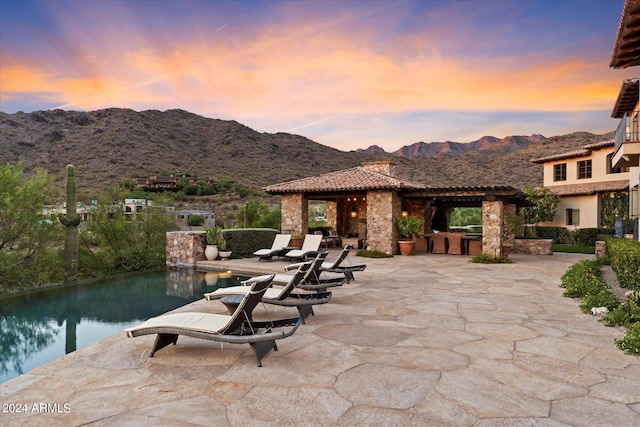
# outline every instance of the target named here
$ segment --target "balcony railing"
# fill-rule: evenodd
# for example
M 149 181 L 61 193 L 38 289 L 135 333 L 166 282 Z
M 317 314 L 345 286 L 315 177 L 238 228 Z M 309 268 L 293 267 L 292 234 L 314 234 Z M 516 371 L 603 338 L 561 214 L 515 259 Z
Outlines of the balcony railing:
M 615 134 L 615 148 L 614 152 L 617 152 L 621 146 L 625 142 L 635 142 L 640 141 L 639 135 L 639 131 L 632 131 L 632 129 L 637 128 L 637 124 L 633 123 L 628 112 L 622 119 L 619 124 Z

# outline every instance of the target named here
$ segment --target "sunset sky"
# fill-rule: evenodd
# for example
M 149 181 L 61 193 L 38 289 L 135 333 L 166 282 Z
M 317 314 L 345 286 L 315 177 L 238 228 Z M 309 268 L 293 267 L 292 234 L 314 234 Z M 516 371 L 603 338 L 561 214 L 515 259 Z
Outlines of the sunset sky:
M 578 0 L 321 1 L 95 0 L 0 0 L 0 111 L 10 113 L 59 108 L 66 110 L 92 110 L 114 107 L 148 110 L 182 109 L 210 118 L 235 120 L 260 132 L 287 132 L 303 135 L 317 142 L 347 151 L 376 144 L 390 151 L 415 142 L 450 141 L 469 142 L 486 135 L 500 137 L 540 133 L 548 137 L 579 131 L 602 133 L 615 130 L 618 121 L 609 117 L 623 79 L 638 76 L 638 69 L 612 70 L 609 66 L 624 0 Z

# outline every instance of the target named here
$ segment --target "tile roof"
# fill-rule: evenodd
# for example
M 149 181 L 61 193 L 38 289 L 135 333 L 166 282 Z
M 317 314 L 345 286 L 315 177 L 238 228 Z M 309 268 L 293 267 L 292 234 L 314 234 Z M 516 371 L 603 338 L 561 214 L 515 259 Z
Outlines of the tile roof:
M 640 0 L 625 0 L 614 47 L 610 64 L 610 67 L 620 69 L 640 65 L 640 55 L 638 51 L 638 36 L 640 32 L 637 22 L 640 17 Z
M 624 81 L 620 90 L 613 109 L 611 115 L 612 118 L 623 118 L 628 113 L 632 111 L 638 102 L 638 99 L 640 91 L 640 78 L 634 78 L 632 79 L 628 79 Z
M 548 186 L 547 188 L 559 196 L 571 196 L 590 195 L 600 193 L 626 191 L 629 187 L 629 180 L 617 180 L 613 181 L 581 184 L 572 184 L 552 186 Z
M 586 156 L 590 155 L 593 150 L 597 150 L 614 146 L 614 140 L 606 140 L 608 141 L 603 141 L 586 145 L 581 148 L 581 149 L 569 152 L 562 153 L 551 155 L 546 157 L 531 159 L 530 162 L 535 163 L 541 164 L 546 162 Z
M 390 190 L 424 189 L 425 185 L 411 181 L 368 170 L 360 166 L 354 168 L 327 173 L 316 176 L 271 185 L 263 188 L 263 191 L 272 194 L 277 194 L 307 192 L 360 191 L 381 189 Z

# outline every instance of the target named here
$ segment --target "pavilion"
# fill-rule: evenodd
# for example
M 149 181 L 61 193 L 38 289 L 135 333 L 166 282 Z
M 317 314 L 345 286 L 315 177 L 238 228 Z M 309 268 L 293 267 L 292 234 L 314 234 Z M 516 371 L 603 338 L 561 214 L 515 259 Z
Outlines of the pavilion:
M 389 253 L 398 253 L 399 232 L 394 225 L 397 218 L 410 215 L 425 219 L 425 234 L 429 234 L 434 230 L 447 231 L 450 210 L 454 207 L 482 207 L 482 225 L 483 229 L 482 246 L 484 252 L 497 256 L 502 256 L 502 219 L 505 211 L 520 213 L 519 208 L 526 205 L 524 193 L 512 187 L 500 186 L 430 187 L 426 185 L 397 177 L 394 163 L 389 161 L 365 162 L 360 166 L 344 170 L 327 173 L 312 177 L 274 184 L 263 188 L 266 193 L 282 196 L 282 220 L 281 227 L 283 233 L 305 235 L 308 229 L 308 204 L 310 200 L 323 200 L 327 202 L 327 224 L 341 235 L 356 235 L 365 239 L 367 248 Z

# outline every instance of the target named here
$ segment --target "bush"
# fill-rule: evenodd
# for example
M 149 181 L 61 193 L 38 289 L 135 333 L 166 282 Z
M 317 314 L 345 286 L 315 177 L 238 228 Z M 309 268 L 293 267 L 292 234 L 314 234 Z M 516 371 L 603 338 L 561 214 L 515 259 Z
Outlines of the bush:
M 590 260 L 582 260 L 568 269 L 562 277 L 561 287 L 567 288 L 563 295 L 572 298 L 583 298 L 591 294 L 596 294 L 604 290 L 608 290 L 608 286 L 601 277 L 601 271 L 598 262 Z
M 226 241 L 226 250 L 232 251 L 232 256 L 236 258 L 253 257 L 253 253 L 257 250 L 265 248 L 271 248 L 276 234 L 278 234 L 279 230 L 267 228 L 244 228 L 242 229 L 228 229 L 222 230 L 222 234 L 221 239 Z
M 640 308 L 636 305 L 630 302 L 620 304 L 607 314 L 603 316 L 604 323 L 608 326 L 627 326 L 640 321 Z
M 366 257 L 371 258 L 392 258 L 393 256 L 392 254 L 388 254 L 384 252 L 372 250 L 359 250 L 356 252 L 356 256 Z
M 205 219 L 203 215 L 196 214 L 194 215 L 189 216 L 188 221 L 188 226 L 203 226 L 205 223 Z
M 513 263 L 509 258 L 503 256 L 499 257 L 494 257 L 487 253 L 483 253 L 473 256 L 470 260 L 470 262 L 479 263 L 489 264 L 508 263 Z
M 640 322 L 636 322 L 628 328 L 625 337 L 621 339 L 616 341 L 617 347 L 622 350 L 627 354 L 640 354 Z
M 596 293 L 587 295 L 583 298 L 583 302 L 580 306 L 583 312 L 590 314 L 593 307 L 607 307 L 608 310 L 613 310 L 619 306 L 620 302 L 619 298 L 608 289 L 603 289 Z
M 595 246 L 595 242 L 599 240 L 604 240 L 608 237 L 613 236 L 615 230 L 607 228 L 590 228 L 570 230 L 563 227 L 537 226 L 533 229 L 537 238 L 546 239 L 552 239 L 554 244 L 572 245 Z M 534 237 L 528 227 L 525 233 L 525 238 L 532 238 Z
M 608 255 L 611 261 L 611 265 L 616 274 L 621 287 L 637 290 L 640 290 L 640 242 L 627 239 L 610 238 L 606 242 Z

